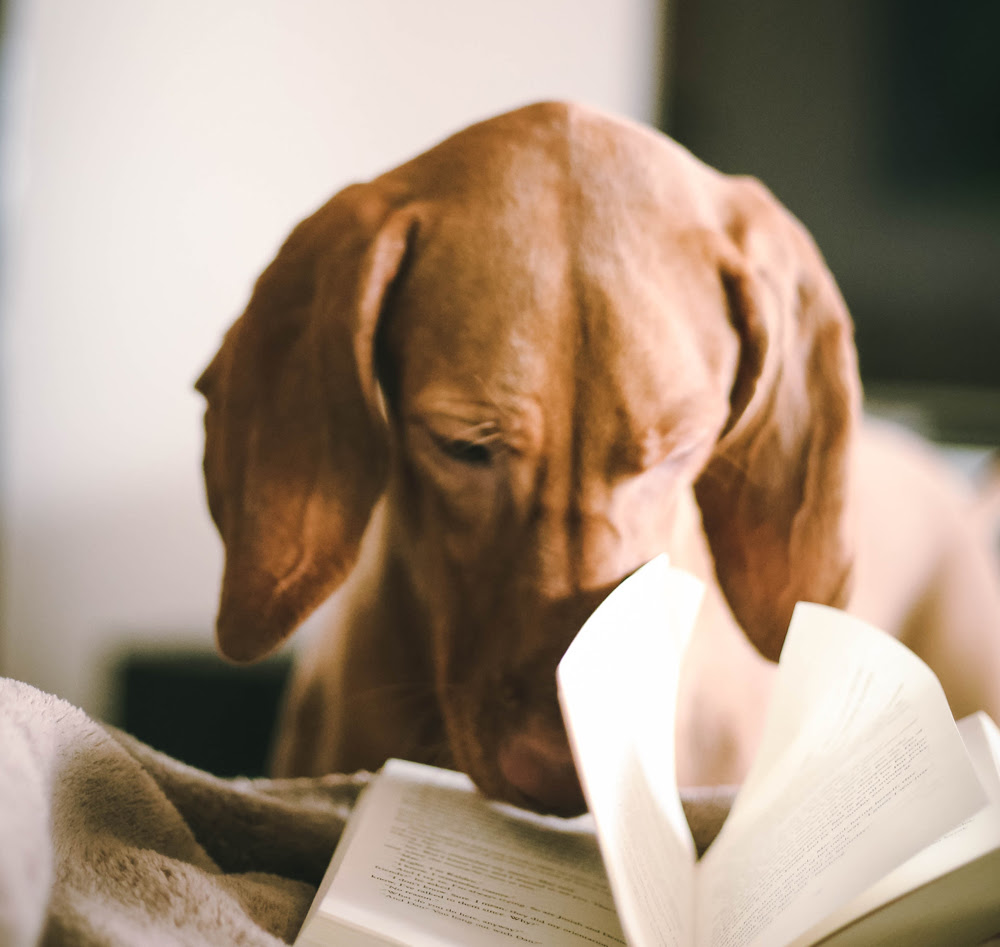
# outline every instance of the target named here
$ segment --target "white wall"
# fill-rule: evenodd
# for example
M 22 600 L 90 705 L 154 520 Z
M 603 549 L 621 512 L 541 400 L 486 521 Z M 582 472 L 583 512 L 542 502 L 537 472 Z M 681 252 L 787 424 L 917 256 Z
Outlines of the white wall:
M 201 403 L 190 386 L 248 296 L 252 281 L 294 223 L 351 179 L 371 177 L 474 119 L 538 98 L 573 97 L 645 120 L 653 116 L 658 95 L 659 2 L 655 0 L 509 0 L 504 4 L 438 0 L 170 0 L 21 0 L 10 5 L 4 81 L 4 266 L 0 288 L 2 555 L 0 670 L 103 714 L 107 658 L 125 641 L 194 640 L 209 646 L 221 561 L 221 548 L 206 512 L 200 479 Z

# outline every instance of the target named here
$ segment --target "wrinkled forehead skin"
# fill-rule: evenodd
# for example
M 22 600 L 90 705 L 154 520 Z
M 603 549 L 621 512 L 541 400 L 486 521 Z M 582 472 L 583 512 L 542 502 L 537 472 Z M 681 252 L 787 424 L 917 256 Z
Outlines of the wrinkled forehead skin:
M 539 105 L 470 128 L 387 176 L 393 186 L 419 197 L 426 209 L 417 224 L 408 268 L 392 301 L 385 331 L 394 341 L 401 369 L 401 394 L 408 405 L 431 390 L 512 406 L 515 411 L 539 414 L 552 426 L 621 451 L 623 462 L 644 449 L 655 454 L 655 442 L 695 412 L 691 424 L 724 424 L 738 347 L 728 320 L 715 243 L 723 226 L 715 195 L 723 179 L 676 144 L 641 127 L 576 107 Z

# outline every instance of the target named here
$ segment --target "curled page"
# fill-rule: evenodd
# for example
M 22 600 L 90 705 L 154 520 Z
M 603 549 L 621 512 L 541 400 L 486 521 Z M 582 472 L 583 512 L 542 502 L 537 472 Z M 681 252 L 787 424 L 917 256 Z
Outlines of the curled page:
M 670 567 L 666 556 L 659 556 L 624 581 L 590 617 L 560 663 L 557 675 L 560 700 L 577 768 L 594 822 L 622 926 L 631 947 L 655 944 L 691 947 L 693 932 L 694 846 L 677 791 L 675 768 L 675 726 L 677 691 L 681 661 L 701 600 L 703 588 L 697 578 Z
M 917 656 L 890 636 L 839 610 L 800 602 L 793 615 L 759 752 L 721 833 L 698 868 L 700 942 L 717 947 L 788 944 L 837 909 L 987 803 L 937 678 Z

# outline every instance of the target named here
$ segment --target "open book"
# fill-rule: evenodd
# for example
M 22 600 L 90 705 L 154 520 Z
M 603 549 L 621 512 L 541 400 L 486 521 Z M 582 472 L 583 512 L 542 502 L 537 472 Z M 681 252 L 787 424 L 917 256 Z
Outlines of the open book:
M 622 583 L 588 620 L 560 663 L 557 675 L 561 705 L 590 814 L 570 820 L 539 816 L 483 799 L 462 774 L 399 761 L 389 762 L 361 797 L 295 944 L 494 947 L 498 945 L 718 947 L 905 944 L 909 946 L 974 944 L 1000 931 L 1000 730 L 981 713 L 955 724 L 937 679 L 918 658 L 894 639 L 843 612 L 817 605 L 798 604 L 789 628 L 759 753 L 716 840 L 698 861 L 676 784 L 674 762 L 675 699 L 683 650 L 701 599 L 700 583 L 659 557 Z

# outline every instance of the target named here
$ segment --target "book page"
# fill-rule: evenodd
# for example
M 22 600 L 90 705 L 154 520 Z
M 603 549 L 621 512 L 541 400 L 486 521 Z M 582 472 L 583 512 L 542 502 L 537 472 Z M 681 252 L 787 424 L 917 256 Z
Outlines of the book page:
M 559 665 L 557 676 L 560 700 L 577 768 L 594 821 L 622 925 L 631 947 L 655 944 L 670 947 L 690 947 L 692 934 L 694 847 L 676 786 L 674 739 L 677 689 L 682 655 L 701 600 L 702 586 L 694 577 L 670 568 L 667 559 L 660 555 L 628 578 L 600 605 L 577 636 Z
M 479 945 L 542 944 L 563 947 L 623 947 L 624 942 L 589 817 L 567 820 L 535 815 L 485 800 L 463 774 L 392 760 L 365 793 L 363 818 L 355 824 L 353 818 L 346 852 L 337 855 L 338 869 L 316 913 L 315 927 L 333 919 L 356 929 L 377 932 L 382 939 L 369 942 L 436 945 Z
M 964 925 L 976 925 L 973 930 L 978 939 L 1000 932 L 1000 896 L 995 879 L 1000 878 L 1000 730 L 986 714 L 980 712 L 958 721 L 958 728 L 990 804 L 965 820 L 812 929 L 795 944 L 813 944 L 850 923 L 894 901 L 891 917 L 880 919 L 880 926 L 895 932 L 900 943 L 915 947 L 919 943 L 974 942 L 961 939 Z M 836 943 L 868 944 L 875 942 L 871 920 L 836 938 Z M 956 878 L 950 887 L 931 892 L 925 886 L 968 865 L 961 879 Z M 975 904 L 972 899 L 982 878 L 990 879 L 985 904 Z M 944 912 L 948 930 L 943 933 L 934 925 L 943 921 L 934 915 Z M 992 918 L 983 926 L 983 913 Z
M 939 682 L 926 665 L 896 640 L 846 613 L 802 602 L 796 608 L 784 648 L 759 753 L 719 836 L 699 866 L 698 928 L 702 943 L 718 947 L 787 944 L 986 804 L 986 798 L 955 725 Z

